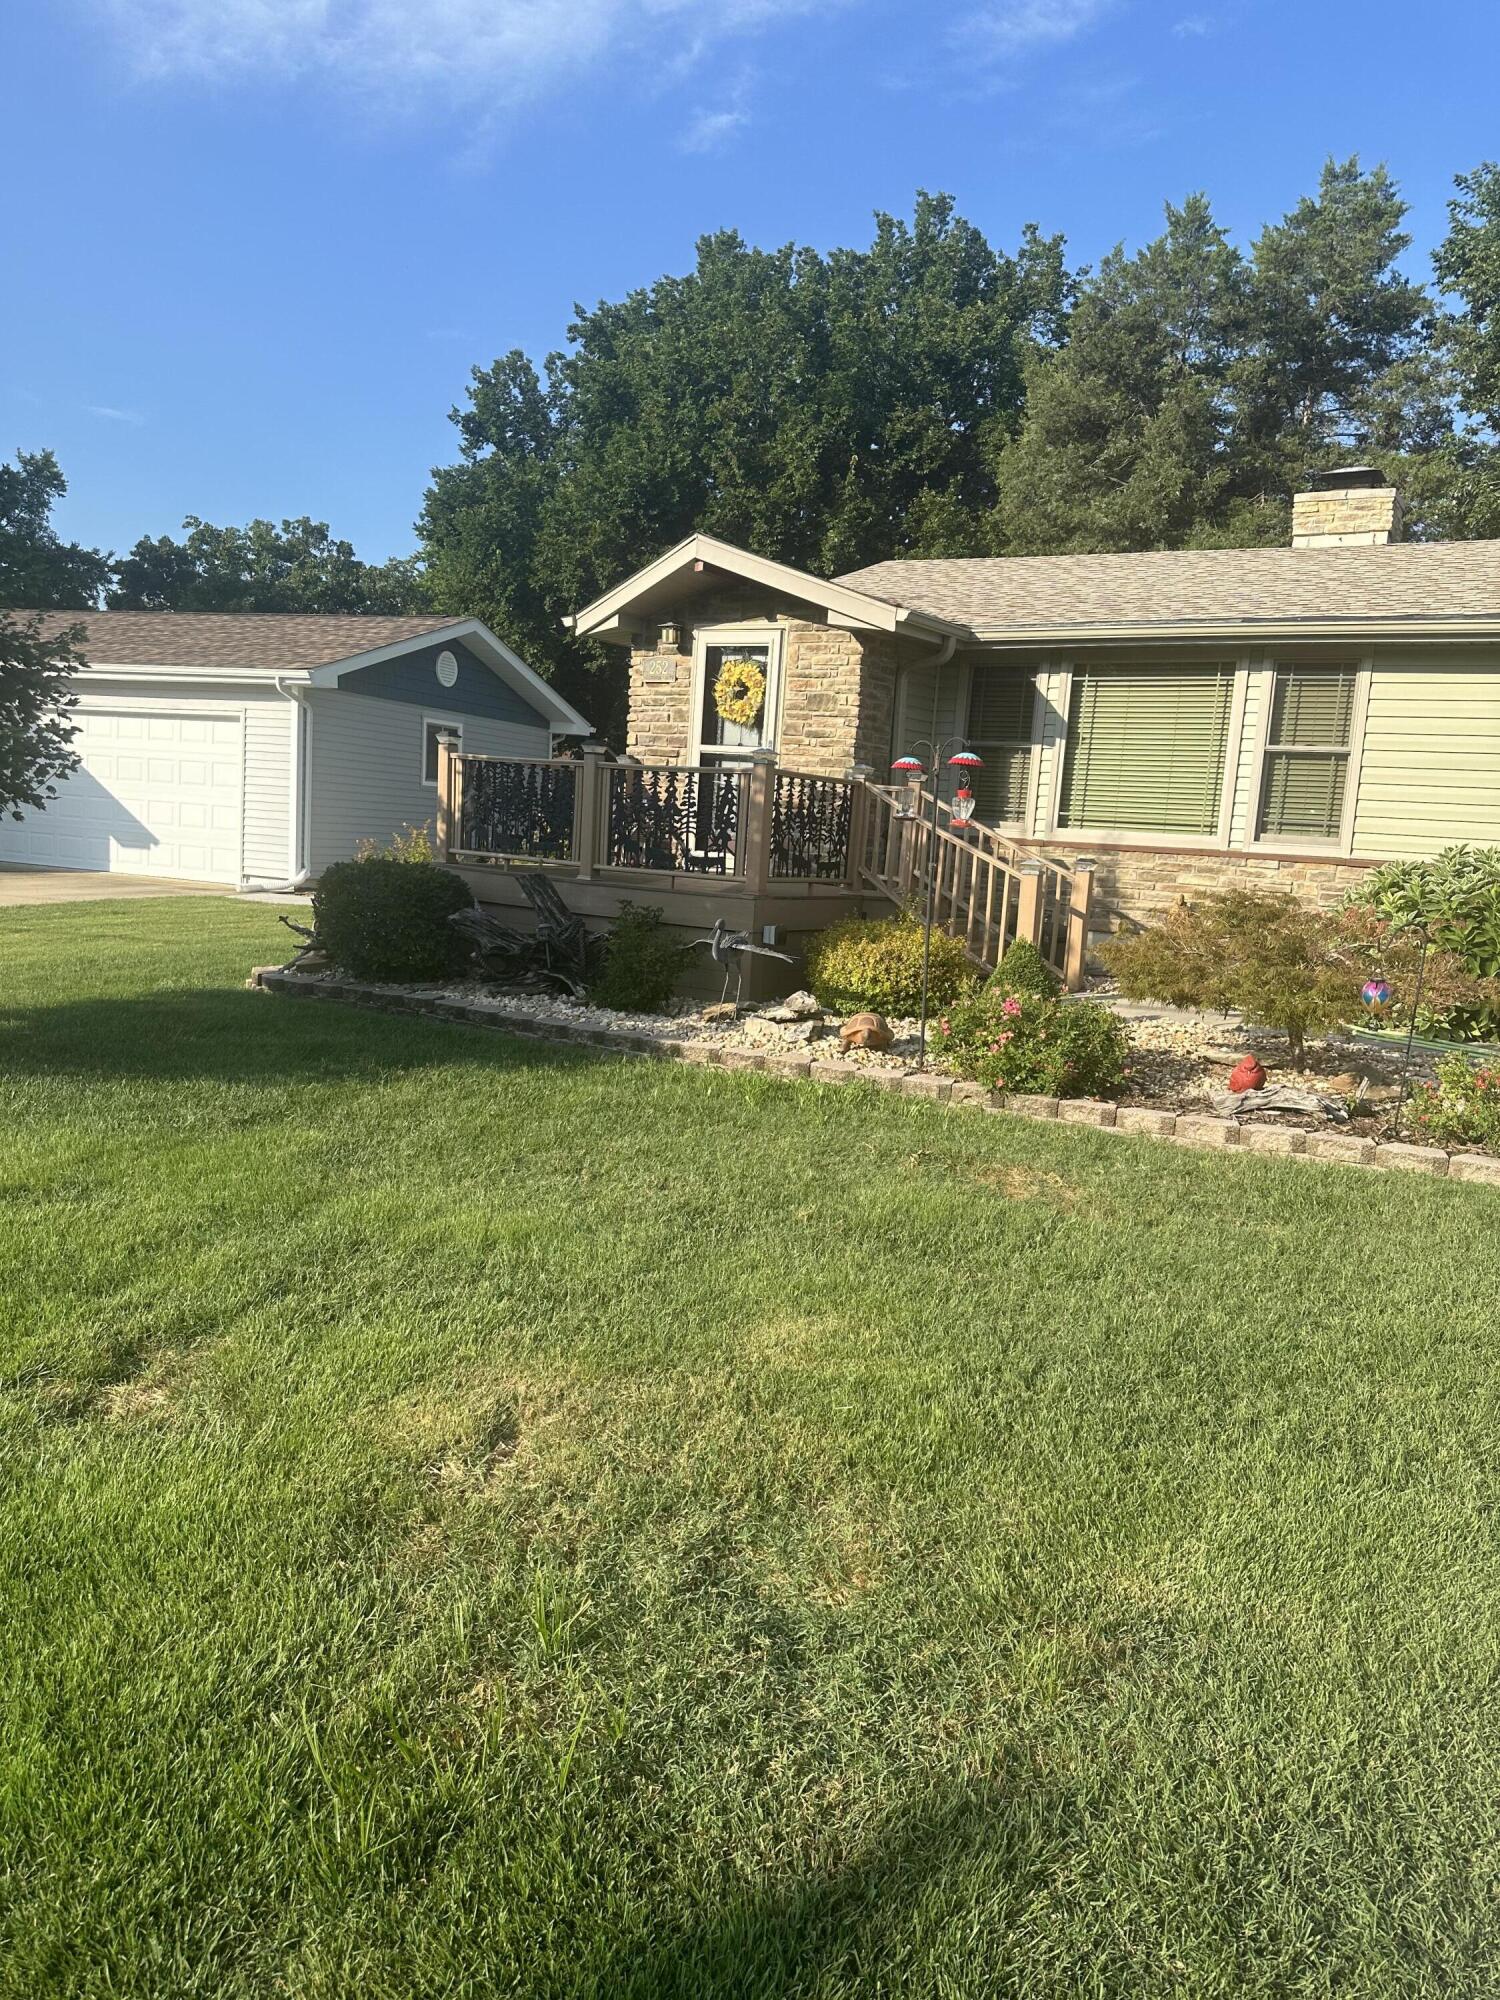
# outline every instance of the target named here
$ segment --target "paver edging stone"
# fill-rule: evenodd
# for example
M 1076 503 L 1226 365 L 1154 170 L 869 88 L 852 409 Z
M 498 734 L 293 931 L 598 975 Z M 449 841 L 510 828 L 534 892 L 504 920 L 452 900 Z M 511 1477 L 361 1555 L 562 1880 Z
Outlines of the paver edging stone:
M 279 967 L 257 967 L 246 982 L 253 988 L 294 998 L 320 997 L 385 1012 L 422 1015 L 459 1025 L 476 1025 L 558 1043 L 744 1071 L 758 1071 L 791 1081 L 808 1079 L 840 1086 L 862 1083 L 926 1101 L 1078 1125 L 1203 1149 L 1224 1150 L 1370 1169 L 1410 1172 L 1500 1188 L 1500 1158 L 1344 1134 L 1267 1126 L 1242 1126 L 1235 1120 L 1092 1100 L 1005 1093 L 931 1073 L 758 1052 L 544 1020 L 499 1006 L 480 1006 L 440 996 L 405 994 L 364 982 L 303 977 Z

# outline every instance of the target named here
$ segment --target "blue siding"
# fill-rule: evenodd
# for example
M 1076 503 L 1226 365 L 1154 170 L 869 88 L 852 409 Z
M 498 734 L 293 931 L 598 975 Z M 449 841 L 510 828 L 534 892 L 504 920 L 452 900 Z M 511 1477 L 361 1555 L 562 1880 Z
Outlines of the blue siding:
M 504 722 L 549 728 L 549 718 L 484 664 L 461 642 L 438 643 L 343 675 L 338 683 L 339 691 Z M 442 651 L 452 651 L 458 663 L 458 679 L 452 687 L 443 687 L 436 675 L 436 661 Z

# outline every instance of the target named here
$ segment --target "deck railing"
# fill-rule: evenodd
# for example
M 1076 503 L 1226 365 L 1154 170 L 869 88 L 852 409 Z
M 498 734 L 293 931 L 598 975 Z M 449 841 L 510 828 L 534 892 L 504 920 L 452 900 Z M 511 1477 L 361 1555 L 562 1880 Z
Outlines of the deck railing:
M 517 759 L 460 753 L 453 739 L 443 738 L 439 763 L 439 843 L 451 860 L 552 866 L 582 882 L 601 881 L 669 891 L 717 879 L 746 897 L 874 890 L 892 903 L 921 911 L 931 887 L 935 920 L 981 968 L 992 968 L 1014 937 L 1030 938 L 1070 988 L 1083 980 L 1092 862 L 1063 863 L 1028 850 L 991 827 L 954 827 L 947 807 L 922 788 L 874 784 L 862 769 L 843 778 L 778 769 L 772 753 L 754 752 L 743 762 L 680 766 L 611 763 L 595 745 L 579 759 Z

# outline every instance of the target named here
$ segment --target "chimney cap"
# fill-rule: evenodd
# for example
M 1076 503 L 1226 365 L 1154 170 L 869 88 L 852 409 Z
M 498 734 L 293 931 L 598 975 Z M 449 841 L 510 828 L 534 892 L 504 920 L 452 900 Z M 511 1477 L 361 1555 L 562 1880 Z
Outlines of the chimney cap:
M 1391 483 L 1380 468 L 1368 465 L 1324 469 L 1307 474 L 1307 491 L 1376 489 L 1388 489 Z

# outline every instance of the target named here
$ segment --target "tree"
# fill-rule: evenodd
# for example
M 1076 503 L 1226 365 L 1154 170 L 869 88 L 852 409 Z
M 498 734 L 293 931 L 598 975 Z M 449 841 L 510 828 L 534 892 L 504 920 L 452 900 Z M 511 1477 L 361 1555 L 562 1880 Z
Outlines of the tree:
M 54 455 L 49 451 L 30 453 L 18 449 L 14 463 L 0 463 L 0 606 L 46 609 L 88 608 L 97 604 L 108 577 L 108 561 L 100 552 L 62 541 L 51 523 L 52 508 L 66 494 L 66 483 Z
M 452 413 L 461 437 L 461 462 L 435 471 L 419 527 L 435 603 L 479 612 L 597 717 L 600 689 L 584 680 L 600 653 L 563 642 L 563 615 L 698 527 L 795 565 L 835 572 L 898 554 L 965 554 L 984 550 L 998 444 L 1020 421 L 1025 355 L 1055 334 L 1069 295 L 1060 242 L 1028 229 L 1014 258 L 996 253 L 943 196 L 919 196 L 911 222 L 881 215 L 867 250 L 753 249 L 732 231 L 702 238 L 693 271 L 574 315 L 568 353 L 549 356 L 543 376 L 518 352 L 472 374 L 468 408 Z
M 1252 248 L 1248 339 L 1230 374 L 1236 421 L 1232 443 L 1239 489 L 1288 495 L 1311 469 L 1356 457 L 1429 452 L 1440 448 L 1452 428 L 1440 378 L 1431 368 L 1434 309 L 1426 290 L 1403 273 L 1398 262 L 1412 241 L 1402 227 L 1407 208 L 1383 165 L 1365 173 L 1354 158 L 1325 162 L 1316 197 L 1305 197 L 1282 221 L 1263 230 Z
M 0 813 L 19 819 L 24 808 L 40 808 L 56 794 L 56 781 L 69 773 L 78 761 L 69 744 L 76 731 L 67 718 L 76 700 L 69 687 L 70 676 L 85 664 L 79 649 L 85 632 L 81 623 L 59 627 L 34 613 L 22 618 L 0 609 Z
M 1228 375 L 1246 317 L 1244 262 L 1214 221 L 1205 196 L 1193 194 L 1180 208 L 1167 205 L 1167 231 L 1131 258 L 1118 247 L 1081 286 L 1064 347 L 1033 358 L 1027 384 L 1025 422 L 998 454 L 999 496 L 992 525 L 994 547 L 1017 554 L 1174 548 L 1200 537 L 1221 520 L 1230 491 Z
M 1472 420 L 1450 462 L 1448 487 L 1455 500 L 1455 532 L 1481 536 L 1500 536 L 1500 164 L 1485 162 L 1469 174 L 1456 177 L 1457 196 L 1449 205 L 1450 227 L 1433 260 L 1438 281 L 1460 304 L 1445 324 L 1459 399 Z
M 360 560 L 349 542 L 333 538 L 327 525 L 305 517 L 283 520 L 279 528 L 269 520 L 253 519 L 246 528 L 217 527 L 189 515 L 182 542 L 167 536 L 140 539 L 126 557 L 116 562 L 107 602 L 112 609 L 241 612 L 406 612 L 426 608 L 419 566 L 410 558 L 373 566 Z

